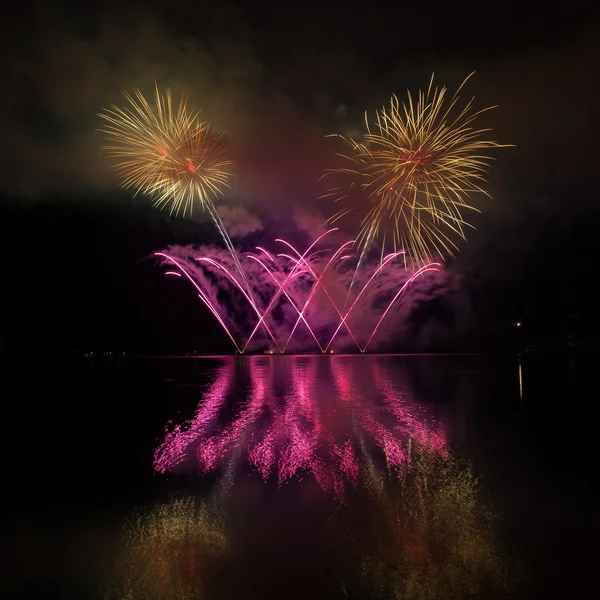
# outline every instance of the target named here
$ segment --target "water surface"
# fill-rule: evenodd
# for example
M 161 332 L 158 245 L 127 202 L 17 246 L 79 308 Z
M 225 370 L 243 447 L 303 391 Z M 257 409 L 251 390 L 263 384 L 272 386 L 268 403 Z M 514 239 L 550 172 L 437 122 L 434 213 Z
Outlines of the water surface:
M 120 554 L 123 523 L 135 513 L 156 524 L 167 518 L 169 531 L 184 530 L 202 539 L 190 555 L 190 542 L 172 538 L 169 556 L 185 556 L 182 563 L 164 565 L 165 541 L 140 531 L 129 533 L 151 563 L 153 593 L 164 595 L 183 576 L 190 591 L 201 585 L 187 571 L 203 563 L 202 589 L 218 597 L 389 597 L 394 589 L 407 597 L 545 597 L 585 590 L 591 582 L 597 520 L 592 493 L 595 470 L 594 420 L 587 404 L 595 392 L 592 361 L 589 357 L 381 356 L 332 355 L 103 360 L 20 365 L 12 371 L 13 408 L 8 429 L 9 508 L 4 515 L 7 529 L 15 541 L 13 588 L 20 594 L 36 592 L 63 598 L 92 597 L 111 574 L 113 559 Z M 467 502 L 471 490 L 476 490 L 478 502 L 471 510 Z M 453 516 L 459 515 L 467 525 L 459 529 Z

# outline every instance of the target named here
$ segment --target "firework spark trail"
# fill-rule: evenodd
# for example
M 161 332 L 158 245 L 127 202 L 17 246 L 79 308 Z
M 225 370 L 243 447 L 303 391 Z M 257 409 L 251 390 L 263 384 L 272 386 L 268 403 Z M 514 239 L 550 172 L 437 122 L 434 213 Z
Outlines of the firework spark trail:
M 327 269 L 346 249 L 350 242 L 341 245 L 327 261 L 320 275 L 313 269 L 306 257 L 315 245 L 315 241 L 303 255 L 286 240 L 277 240 L 289 247 L 299 258 L 283 253 L 276 255 L 291 261 L 292 267 L 282 271 L 275 258 L 263 248 L 259 250 L 272 261 L 277 270 L 275 271 L 268 267 L 264 260 L 252 254 L 246 255 L 253 261 L 259 264 L 276 287 L 265 309 L 261 308 L 245 290 L 239 280 L 220 262 L 208 256 L 197 257 L 193 260 L 207 265 L 219 272 L 240 291 L 257 316 L 258 320 L 246 342 L 238 344 L 217 307 L 217 300 L 212 300 L 181 263 L 165 253 L 155 253 L 177 266 L 185 276 L 191 281 L 198 292 L 201 300 L 211 311 L 225 330 L 239 352 L 245 352 L 258 328 L 262 324 L 270 338 L 281 353 L 286 351 L 300 321 L 304 323 L 321 352 L 327 352 L 332 346 L 341 328 L 345 326 L 350 336 L 361 352 L 365 352 L 386 317 L 398 299 L 415 280 L 428 272 L 439 270 L 440 263 L 431 263 L 420 268 L 409 276 L 387 305 L 384 311 L 371 332 L 365 345 L 361 346 L 349 325 L 348 320 L 360 300 L 373 285 L 374 280 L 384 268 L 403 252 L 393 253 L 385 257 L 382 262 L 362 287 L 349 308 L 343 313 L 339 310 L 323 281 L 323 277 Z M 320 342 L 314 328 L 307 319 L 306 312 L 319 287 L 323 289 L 337 314 L 337 326 L 326 347 Z M 276 301 L 282 295 L 286 298 L 297 316 L 284 346 L 280 346 L 272 330 L 267 324 L 266 319 L 276 305 Z M 303 304 L 294 299 L 295 293 L 293 287 L 287 288 L 289 283 L 299 274 L 307 274 L 311 279 L 311 286 L 307 293 Z M 283 281 L 278 280 L 277 273 L 283 276 Z M 174 271 L 167 271 L 167 274 L 174 275 Z
M 314 294 L 320 285 L 333 305 L 339 317 L 343 320 L 343 316 L 336 304 L 329 293 L 326 287 L 322 285 L 321 280 L 327 269 L 336 257 L 344 250 L 346 246 L 353 243 L 353 241 L 347 242 L 340 247 L 326 265 L 320 276 L 317 276 L 308 263 L 293 246 L 284 240 L 280 239 L 276 239 L 275 241 L 283 243 L 289 247 L 300 257 L 299 260 L 305 263 L 306 267 L 315 279 L 315 283 L 306 301 L 301 313 L 303 315 Z M 297 326 L 300 316 L 294 326 L 284 347 L 284 352 L 287 347 Z M 347 329 L 360 351 L 360 347 L 352 332 L 346 324 Z M 319 347 L 323 352 L 323 349 L 319 343 Z
M 261 322 L 269 311 L 281 293 L 281 290 L 278 290 L 269 303 L 263 315 L 255 327 L 250 336 L 243 349 L 243 353 L 244 352 L 256 332 L 257 329 Z M 305 252 L 302 258 L 309 254 L 313 247 L 327 235 L 338 230 L 338 228 L 333 228 L 325 232 L 314 241 Z M 295 271 L 295 266 L 290 272 L 282 284 L 282 289 L 286 285 Z
M 474 129 L 473 124 L 480 115 L 494 107 L 473 112 L 473 97 L 461 110 L 457 108 L 460 93 L 471 73 L 447 102 L 447 87 L 433 87 L 433 74 L 427 92 L 419 91 L 415 99 L 408 91 L 407 100 L 402 103 L 393 95 L 388 106 L 377 110 L 371 124 L 365 112 L 366 133 L 361 142 L 349 137 L 333 134 L 350 147 L 351 154 L 339 154 L 350 166 L 326 171 L 325 176 L 336 173 L 351 177 L 353 183 L 347 188 L 333 188 L 324 197 L 333 197 L 337 200 L 349 200 L 354 189 L 365 196 L 358 205 L 347 206 L 332 217 L 328 223 L 335 222 L 357 207 L 366 209 L 357 241 L 360 250 L 359 267 L 376 238 L 383 234 L 382 256 L 389 231 L 395 248 L 405 248 L 415 263 L 425 263 L 433 251 L 440 255 L 451 254 L 459 248 L 449 235 L 465 238 L 465 227 L 470 227 L 463 217 L 464 210 L 477 210 L 471 203 L 471 194 L 489 195 L 483 188 L 486 170 L 492 158 L 484 154 L 487 150 L 506 146 L 482 138 L 491 129 Z
M 285 290 L 282 285 L 264 263 L 258 258 L 252 255 L 249 255 L 249 258 L 253 259 L 261 265 L 270 276 L 276 285 L 279 289 L 286 297 L 290 303 L 299 315 L 298 319 L 303 321 L 312 336 L 319 347 L 320 351 L 324 351 L 319 341 L 314 332 L 304 317 L 302 313 L 298 308 L 295 303 L 290 296 Z M 280 352 L 284 352 L 287 346 L 287 342 L 282 351 L 278 344 L 277 346 Z
M 264 253 L 271 262 L 275 262 L 274 258 L 273 258 L 269 252 L 262 247 L 258 246 L 257 245 L 256 249 L 261 252 Z
M 375 327 L 362 351 L 363 352 L 365 351 L 378 329 L 381 323 L 392 307 L 396 300 L 408 286 L 411 283 L 418 277 L 427 272 L 432 271 L 438 271 L 441 265 L 438 263 L 431 263 L 422 267 L 412 275 L 404 285 L 398 291 L 382 315 Z
M 259 318 L 262 316 L 253 298 L 249 296 L 240 284 L 230 272 L 225 267 L 209 257 L 201 257 L 195 259 L 199 262 L 205 262 L 224 272 L 245 297 Z M 281 350 L 274 336 L 265 321 L 263 325 L 271 338 L 279 350 Z
M 329 342 L 324 350 L 327 351 L 335 338 L 341 327 L 346 321 L 348 317 L 352 311 L 354 307 L 360 298 L 366 290 L 371 282 L 379 272 L 381 272 L 384 266 L 394 259 L 394 258 L 399 255 L 403 252 L 399 252 L 388 255 L 373 274 L 359 293 L 351 306 L 345 314 L 338 326 Z
M 200 298 L 209 309 L 221 325 L 226 333 L 233 343 L 239 353 L 240 349 L 234 338 L 216 309 L 206 294 L 194 280 L 192 276 L 187 271 L 179 262 L 172 257 L 162 252 L 157 252 L 154 256 L 160 256 L 176 265 L 197 290 Z
M 311 269 L 311 271 L 315 279 L 315 283 L 303 306 L 301 313 L 303 315 L 319 286 L 326 291 L 326 289 L 322 283 L 322 279 L 330 265 L 331 265 L 339 254 L 344 250 L 346 246 L 353 243 L 353 241 L 349 241 L 342 245 L 330 259 L 325 266 L 320 276 L 317 277 Z M 299 319 L 297 319 L 288 338 L 284 347 L 284 352 L 288 345 L 299 323 Z M 342 316 L 338 309 L 336 304 L 333 301 L 328 293 L 327 294 L 337 312 L 340 317 Z M 351 336 L 359 348 L 360 348 L 351 330 L 347 328 Z
M 252 297 L 252 290 L 238 257 L 237 253 L 225 228 L 223 223 L 214 206 L 210 206 L 209 211 L 218 229 L 222 236 L 239 272 L 244 282 L 250 297 Z M 252 302 L 254 302 L 253 298 Z

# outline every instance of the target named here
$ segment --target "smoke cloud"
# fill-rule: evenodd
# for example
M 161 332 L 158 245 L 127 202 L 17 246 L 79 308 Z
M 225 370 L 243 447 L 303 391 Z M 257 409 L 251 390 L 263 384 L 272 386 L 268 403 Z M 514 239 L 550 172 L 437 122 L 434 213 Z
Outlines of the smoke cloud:
M 255 232 L 260 231 L 263 227 L 262 221 L 256 216 L 248 212 L 248 210 L 241 206 L 230 207 L 228 206 L 219 206 L 217 209 L 218 213 L 229 236 L 233 238 L 240 238 L 245 237 Z

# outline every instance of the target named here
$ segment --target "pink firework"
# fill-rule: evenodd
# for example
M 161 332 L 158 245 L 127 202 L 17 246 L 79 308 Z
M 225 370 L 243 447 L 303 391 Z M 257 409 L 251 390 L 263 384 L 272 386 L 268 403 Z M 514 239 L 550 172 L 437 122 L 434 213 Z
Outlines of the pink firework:
M 195 417 L 187 423 L 169 430 L 164 441 L 155 451 L 155 470 L 164 473 L 178 470 L 191 462 L 202 474 L 234 464 L 234 469 L 250 468 L 264 480 L 279 485 L 311 475 L 326 493 L 342 499 L 347 485 L 356 487 L 360 478 L 378 461 L 400 476 L 411 468 L 411 446 L 446 455 L 446 440 L 442 427 L 388 378 L 376 361 L 365 363 L 356 357 L 336 356 L 329 359 L 297 356 L 293 357 L 252 357 L 243 361 L 228 360 L 218 367 L 215 378 L 200 402 Z M 245 394 L 244 400 L 231 412 L 229 399 Z
M 351 263 L 353 241 L 348 241 L 334 250 L 319 250 L 318 245 L 337 229 L 331 229 L 320 236 L 303 253 L 284 239 L 275 239 L 277 252 L 270 252 L 262 246 L 256 247 L 256 252 L 244 254 L 244 263 L 232 264 L 227 254 L 215 250 L 205 255 L 191 256 L 189 250 L 156 253 L 171 269 L 166 275 L 180 275 L 194 287 L 200 300 L 214 316 L 239 353 L 244 353 L 263 335 L 271 352 L 283 353 L 291 349 L 311 349 L 302 338 L 307 336 L 312 348 L 322 353 L 333 352 L 336 342 L 343 347 L 351 347 L 362 353 L 368 349 L 386 317 L 413 283 L 427 273 L 440 270 L 440 263 L 429 263 L 410 273 L 404 267 L 403 252 L 395 252 L 384 257 L 379 265 L 362 284 L 352 286 L 357 274 Z M 231 290 L 229 303 L 221 301 L 222 290 Z M 378 300 L 378 317 L 370 308 L 374 301 Z M 369 311 L 365 310 L 365 300 L 369 301 Z M 241 274 L 237 274 L 236 267 L 242 268 Z M 289 326 L 282 329 L 282 320 Z

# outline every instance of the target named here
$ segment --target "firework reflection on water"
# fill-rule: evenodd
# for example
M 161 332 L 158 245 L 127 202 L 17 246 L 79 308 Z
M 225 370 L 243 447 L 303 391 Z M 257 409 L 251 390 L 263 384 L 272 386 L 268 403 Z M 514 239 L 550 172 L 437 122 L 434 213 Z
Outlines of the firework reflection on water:
M 197 469 L 201 474 L 217 471 L 230 479 L 248 470 L 276 486 L 311 476 L 326 493 L 341 499 L 348 487 L 356 488 L 367 473 L 383 469 L 400 477 L 411 468 L 413 451 L 421 447 L 441 456 L 446 454 L 446 439 L 442 426 L 426 407 L 414 402 L 404 386 L 373 358 L 363 361 L 358 357 L 338 355 L 325 357 L 282 356 L 252 357 L 225 360 L 217 369 L 213 381 L 200 398 L 195 417 L 188 422 L 168 426 L 165 438 L 155 451 L 155 470 L 166 473 Z

